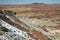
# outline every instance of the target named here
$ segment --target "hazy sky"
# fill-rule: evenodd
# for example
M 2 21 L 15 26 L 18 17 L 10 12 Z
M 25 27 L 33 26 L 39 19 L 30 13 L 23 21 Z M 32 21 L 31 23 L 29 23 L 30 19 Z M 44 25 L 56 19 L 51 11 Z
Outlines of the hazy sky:
M 46 4 L 55 3 L 59 3 L 60 5 L 60 0 L 0 0 L 0 4 L 28 4 L 36 2 L 37 3 L 48 3 Z

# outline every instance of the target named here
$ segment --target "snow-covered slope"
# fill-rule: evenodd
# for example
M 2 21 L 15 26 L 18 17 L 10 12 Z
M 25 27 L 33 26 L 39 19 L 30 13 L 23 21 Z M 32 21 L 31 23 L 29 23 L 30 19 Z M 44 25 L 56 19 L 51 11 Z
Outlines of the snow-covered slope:
M 0 18 L 0 22 L 2 25 L 3 26 L 7 28 L 13 32 L 14 33 L 19 35 L 27 40 L 29 40 L 29 38 L 27 37 L 29 37 L 27 33 L 23 31 L 22 31 L 19 29 L 9 24 L 1 19 Z

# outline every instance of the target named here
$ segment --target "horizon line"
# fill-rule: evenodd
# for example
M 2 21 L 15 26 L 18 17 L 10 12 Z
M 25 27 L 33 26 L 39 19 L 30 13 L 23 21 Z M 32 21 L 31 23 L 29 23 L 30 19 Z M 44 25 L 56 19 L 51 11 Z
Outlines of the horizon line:
M 31 3 L 23 3 L 17 4 L 15 5 L 19 5 L 30 4 L 35 4 L 33 3 L 42 4 L 60 4 L 60 3 L 44 3 L 35 2 Z M 12 3 L 10 3 L 6 4 L 8 3 L 2 4 L 4 3 L 0 3 L 1 6 L 1 4 L 4 5 L 14 5 L 15 3 L 10 4 Z

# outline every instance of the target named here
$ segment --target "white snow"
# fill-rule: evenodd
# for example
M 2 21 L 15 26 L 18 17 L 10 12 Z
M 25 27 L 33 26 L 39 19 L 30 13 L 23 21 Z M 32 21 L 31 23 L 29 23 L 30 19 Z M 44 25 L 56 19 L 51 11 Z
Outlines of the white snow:
M 29 37 L 28 36 L 26 32 L 22 31 L 19 29 L 11 25 L 4 21 L 0 19 L 0 24 L 1 22 L 2 26 L 4 26 L 13 32 L 14 32 L 19 35 L 25 38 Z M 26 35 L 26 36 L 25 37 L 25 35 Z

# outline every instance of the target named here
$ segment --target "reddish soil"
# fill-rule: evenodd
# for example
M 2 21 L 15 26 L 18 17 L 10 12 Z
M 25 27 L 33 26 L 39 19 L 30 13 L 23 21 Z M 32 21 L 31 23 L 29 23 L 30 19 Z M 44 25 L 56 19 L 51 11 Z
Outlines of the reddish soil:
M 44 35 L 40 32 L 32 32 L 27 34 L 31 35 L 29 36 L 36 40 L 50 40 L 48 37 Z

